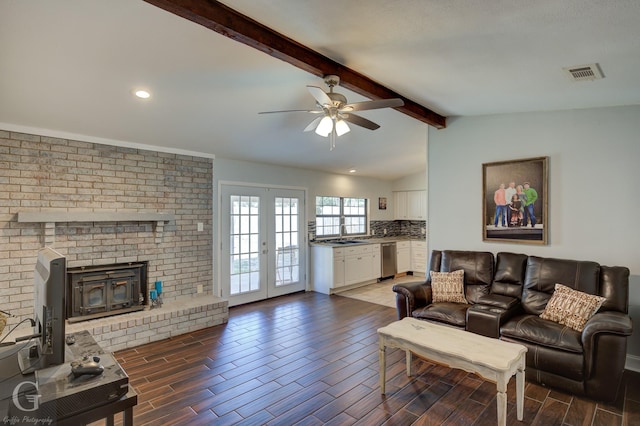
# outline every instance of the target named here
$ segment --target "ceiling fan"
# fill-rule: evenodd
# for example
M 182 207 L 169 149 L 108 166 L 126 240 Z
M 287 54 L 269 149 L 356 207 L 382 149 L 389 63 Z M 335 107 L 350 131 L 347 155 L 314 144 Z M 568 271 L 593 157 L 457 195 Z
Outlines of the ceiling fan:
M 350 131 L 347 122 L 372 130 L 379 129 L 379 125 L 352 112 L 359 111 L 404 106 L 404 100 L 397 98 L 358 102 L 348 104 L 345 96 L 332 90 L 339 85 L 340 79 L 337 75 L 327 75 L 323 79 L 329 88 L 328 93 L 316 86 L 307 86 L 308 90 L 315 99 L 319 109 L 311 110 L 288 110 L 260 112 L 259 114 L 290 112 L 304 112 L 321 115 L 313 120 L 303 131 L 307 132 L 313 130 L 319 135 L 325 137 L 330 137 L 330 150 L 335 149 L 335 138 Z

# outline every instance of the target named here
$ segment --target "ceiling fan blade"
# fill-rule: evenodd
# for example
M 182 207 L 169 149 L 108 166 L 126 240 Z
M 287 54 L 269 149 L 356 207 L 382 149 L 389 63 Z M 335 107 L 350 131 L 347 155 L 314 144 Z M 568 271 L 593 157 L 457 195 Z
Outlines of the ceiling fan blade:
M 372 130 L 376 130 L 381 126 L 369 120 L 357 115 L 353 114 L 347 114 L 345 113 L 340 115 L 344 120 L 350 123 Z
M 308 89 L 311 94 L 321 106 L 328 105 L 332 105 L 332 101 L 326 93 L 321 88 L 314 86 L 307 86 Z
M 308 132 L 316 129 L 319 123 L 324 117 L 316 117 L 304 130 L 304 132 Z
M 258 114 L 266 114 L 277 113 L 296 112 L 303 112 L 315 114 L 319 114 L 325 112 L 321 110 L 280 110 L 278 111 L 268 111 L 258 112 Z
M 344 106 L 339 110 L 342 112 L 359 111 L 386 108 L 390 108 L 399 107 L 404 105 L 404 101 L 399 98 L 394 98 L 390 99 L 366 101 L 348 104 Z

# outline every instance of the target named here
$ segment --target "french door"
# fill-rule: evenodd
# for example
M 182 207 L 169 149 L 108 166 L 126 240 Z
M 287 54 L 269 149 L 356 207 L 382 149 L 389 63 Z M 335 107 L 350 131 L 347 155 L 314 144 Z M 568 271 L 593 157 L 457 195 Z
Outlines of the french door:
M 295 189 L 260 187 L 226 184 L 222 184 L 220 191 L 220 216 L 222 220 L 220 231 L 221 250 L 219 258 L 220 262 L 222 296 L 228 299 L 230 306 L 261 300 L 285 294 L 304 290 L 306 286 L 306 257 L 304 191 Z

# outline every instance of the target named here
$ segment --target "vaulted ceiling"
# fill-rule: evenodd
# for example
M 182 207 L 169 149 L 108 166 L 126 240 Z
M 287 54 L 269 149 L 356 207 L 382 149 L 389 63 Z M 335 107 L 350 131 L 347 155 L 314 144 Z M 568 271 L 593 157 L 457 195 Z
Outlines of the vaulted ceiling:
M 165 149 L 341 173 L 355 167 L 359 175 L 393 179 L 425 169 L 427 123 L 439 127 L 456 125 L 450 117 L 640 104 L 640 90 L 637 78 L 640 63 L 640 3 L 636 0 L 597 1 L 593 0 L 490 0 L 479 2 L 468 0 L 351 0 L 347 1 L 239 0 L 216 2 L 201 0 L 59 0 L 55 2 L 4 0 L 0 2 L 0 128 L 124 144 L 159 146 Z M 284 60 L 280 46 L 255 46 L 230 31 L 240 20 L 225 21 L 218 12 L 209 21 L 225 27 L 221 34 L 205 26 L 207 9 L 212 6 L 230 8 L 263 26 L 337 65 L 345 86 L 335 89 L 354 102 L 396 94 L 407 101 L 407 108 L 365 111 L 359 114 L 382 127 L 374 131 L 352 126 L 352 131 L 338 138 L 336 149 L 330 152 L 327 138 L 301 131 L 316 117 L 305 113 L 258 115 L 260 111 L 316 108 L 305 85 L 325 87 L 320 75 L 324 68 L 307 68 L 309 56 Z M 599 62 L 605 79 L 585 82 L 572 82 L 562 68 Z M 142 101 L 131 94 L 138 87 L 151 91 L 152 97 Z M 189 13 L 174 14 L 178 8 Z

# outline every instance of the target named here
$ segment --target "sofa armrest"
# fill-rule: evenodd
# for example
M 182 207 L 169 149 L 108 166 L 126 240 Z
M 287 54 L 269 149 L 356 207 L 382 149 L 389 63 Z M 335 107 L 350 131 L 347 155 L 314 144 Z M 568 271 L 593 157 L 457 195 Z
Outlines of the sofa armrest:
M 631 335 L 633 330 L 631 318 L 626 314 L 620 312 L 610 311 L 604 311 L 596 314 L 591 318 L 587 322 L 582 332 L 582 344 L 586 351 L 593 343 L 593 340 L 597 334 L 605 333 L 626 336 Z
M 626 357 L 627 339 L 632 332 L 632 322 L 630 317 L 625 313 L 613 311 L 606 311 L 594 315 L 586 324 L 581 336 L 585 360 L 586 387 L 588 392 L 598 395 L 597 388 L 609 393 L 613 389 L 617 389 L 624 369 Z
M 481 296 L 478 301 L 478 304 L 487 305 L 508 310 L 513 309 L 520 305 L 520 300 L 514 297 L 497 294 L 492 293 L 487 295 Z
M 396 306 L 399 320 L 410 315 L 417 308 L 424 307 L 430 304 L 432 300 L 431 286 L 429 281 L 421 281 L 419 282 L 415 282 L 403 283 L 394 285 L 392 289 L 396 294 Z

